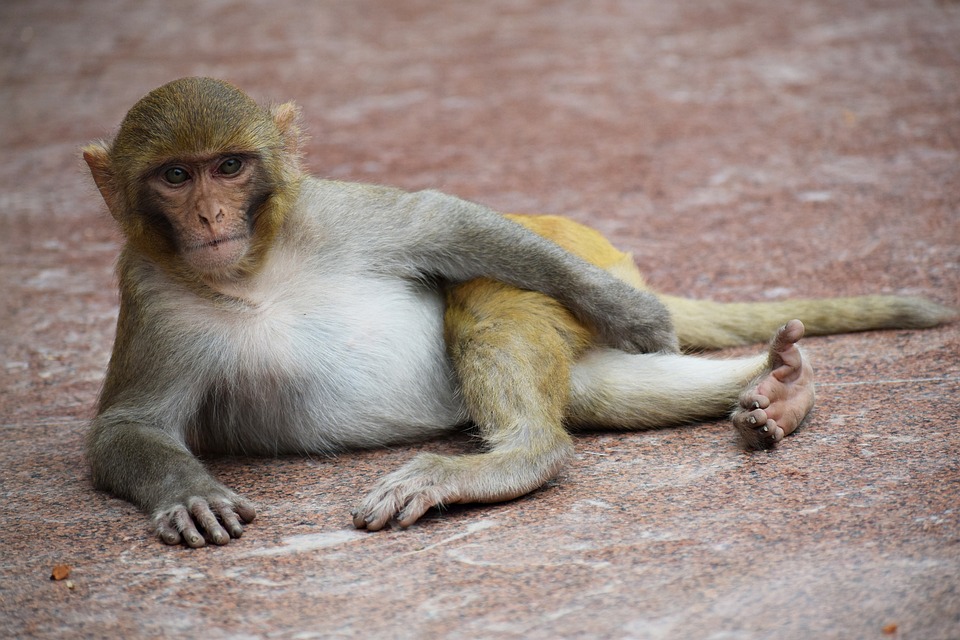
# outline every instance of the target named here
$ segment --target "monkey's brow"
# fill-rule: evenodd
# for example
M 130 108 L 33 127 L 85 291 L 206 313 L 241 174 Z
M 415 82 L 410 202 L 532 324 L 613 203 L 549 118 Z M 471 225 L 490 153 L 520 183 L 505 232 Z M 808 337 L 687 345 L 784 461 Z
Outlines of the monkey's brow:
M 188 154 L 168 157 L 160 159 L 143 172 L 144 177 L 155 175 L 171 167 L 181 165 L 194 166 L 212 164 L 228 158 L 238 158 L 246 162 L 260 158 L 260 153 L 248 151 L 250 150 L 236 151 L 225 150 L 212 153 Z

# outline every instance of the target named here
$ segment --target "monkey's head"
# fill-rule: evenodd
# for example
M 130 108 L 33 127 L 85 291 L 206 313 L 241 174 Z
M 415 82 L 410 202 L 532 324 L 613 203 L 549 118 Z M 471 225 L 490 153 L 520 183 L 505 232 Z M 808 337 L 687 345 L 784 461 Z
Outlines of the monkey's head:
M 260 262 L 298 192 L 300 183 L 298 111 L 291 102 L 268 110 L 261 107 L 239 89 L 223 81 L 206 78 L 182 78 L 155 89 L 130 108 L 111 144 L 96 142 L 85 147 L 82 154 L 105 201 L 133 248 L 164 265 L 187 270 L 203 278 L 237 277 L 252 272 Z

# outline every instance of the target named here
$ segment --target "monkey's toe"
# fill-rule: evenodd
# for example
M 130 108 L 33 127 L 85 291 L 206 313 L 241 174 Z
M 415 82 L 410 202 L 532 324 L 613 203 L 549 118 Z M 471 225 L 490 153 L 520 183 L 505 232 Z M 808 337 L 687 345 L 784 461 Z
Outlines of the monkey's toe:
M 761 405 L 769 406 L 769 401 L 760 395 L 753 400 L 746 399 L 746 406 L 735 412 L 732 418 L 735 426 L 738 430 L 745 444 L 751 448 L 758 449 L 764 449 L 771 448 L 785 437 L 785 433 L 775 420 L 770 418 Z
M 413 524 L 430 509 L 443 503 L 437 491 L 402 483 L 381 482 L 361 503 L 352 513 L 354 527 L 375 531 L 383 529 L 388 523 L 393 522 L 404 528 Z

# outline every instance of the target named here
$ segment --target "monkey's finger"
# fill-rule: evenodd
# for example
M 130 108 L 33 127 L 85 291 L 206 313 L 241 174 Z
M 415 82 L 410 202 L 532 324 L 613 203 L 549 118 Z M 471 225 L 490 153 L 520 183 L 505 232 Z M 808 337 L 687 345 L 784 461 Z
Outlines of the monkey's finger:
M 758 407 L 759 402 L 741 403 L 747 405 L 743 408 L 751 408 L 752 410 L 736 412 L 733 416 L 733 423 L 740 433 L 746 445 L 754 449 L 768 449 L 776 443 L 777 424 L 768 417 L 764 409 Z
M 229 503 L 221 503 L 212 506 L 223 527 L 229 534 L 230 538 L 241 538 L 243 531 L 243 527 L 233 505 Z
M 199 548 L 205 546 L 206 542 L 204 538 L 198 530 L 193 518 L 185 506 L 179 505 L 169 512 L 168 517 L 169 524 L 177 531 L 187 545 L 192 548 Z
M 630 353 L 676 353 L 680 351 L 678 338 L 669 327 L 664 329 L 647 327 L 645 326 L 635 331 L 633 335 L 623 336 L 616 333 L 607 336 L 605 341 L 615 348 Z
M 240 518 L 243 523 L 249 523 L 254 521 L 257 515 L 255 506 L 250 502 L 242 498 L 237 497 L 233 503 L 233 510 Z
M 227 544 L 230 540 L 230 536 L 226 530 L 221 526 L 219 521 L 207 501 L 201 498 L 191 498 L 188 503 L 190 514 L 195 522 L 200 525 L 214 544 L 221 545 Z
M 203 536 L 200 534 L 195 525 L 191 524 L 187 527 L 185 527 L 181 534 L 187 545 L 192 548 L 201 548 L 207 545 Z
M 171 525 L 169 521 L 164 518 L 155 520 L 155 530 L 161 541 L 168 545 L 179 545 L 182 541 L 182 537 L 179 531 Z

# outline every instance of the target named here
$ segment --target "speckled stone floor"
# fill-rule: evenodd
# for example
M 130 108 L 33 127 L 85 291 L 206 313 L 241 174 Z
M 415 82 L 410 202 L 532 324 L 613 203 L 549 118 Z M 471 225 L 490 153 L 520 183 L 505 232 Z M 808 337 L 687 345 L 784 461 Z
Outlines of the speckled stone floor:
M 260 516 L 238 543 L 196 551 L 165 547 L 148 535 L 146 518 L 131 506 L 91 489 L 82 443 L 112 339 L 116 302 L 112 270 L 119 239 L 78 156 L 80 144 L 111 133 L 128 107 L 152 87 L 184 74 L 227 77 L 264 101 L 298 100 L 309 128 L 308 165 L 319 175 L 417 188 L 435 187 L 506 210 L 564 214 L 594 225 L 633 253 L 653 284 L 665 291 L 730 301 L 897 291 L 960 306 L 960 4 L 948 0 L 773 3 L 760 0 L 407 2 L 187 2 L 7 0 L 0 7 L 0 262 L 0 429 L 0 637 L 413 638 L 960 638 L 960 324 L 922 332 L 892 331 L 805 340 L 820 380 L 818 405 L 809 424 L 771 453 L 744 453 L 725 422 L 643 433 L 583 436 L 574 463 L 544 489 L 511 503 L 436 512 L 411 529 L 368 534 L 351 529 L 348 511 L 376 478 L 411 457 L 418 447 L 356 453 L 335 459 L 213 460 L 217 475 L 260 505 Z M 423 445 L 441 453 L 470 450 L 466 437 Z M 48 579 L 58 563 L 72 567 L 68 581 Z

